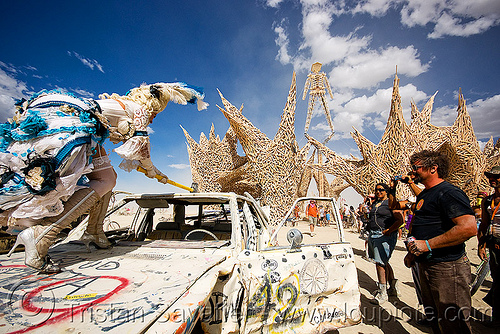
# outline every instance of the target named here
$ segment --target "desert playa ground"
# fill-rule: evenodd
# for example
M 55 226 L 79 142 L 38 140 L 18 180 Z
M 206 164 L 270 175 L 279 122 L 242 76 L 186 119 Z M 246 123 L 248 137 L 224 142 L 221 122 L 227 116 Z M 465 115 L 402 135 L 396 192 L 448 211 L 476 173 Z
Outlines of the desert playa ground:
M 361 294 L 361 310 L 364 316 L 363 323 L 355 326 L 340 329 L 338 333 L 392 333 L 396 334 L 407 333 L 432 333 L 431 328 L 419 325 L 415 322 L 422 317 L 423 306 L 419 307 L 410 270 L 404 266 L 403 261 L 406 251 L 402 240 L 398 240 L 397 245 L 390 262 L 394 270 L 396 278 L 400 281 L 401 298 L 393 297 L 387 302 L 380 306 L 371 304 L 372 292 L 377 289 L 376 282 L 376 270 L 374 264 L 364 259 L 365 249 L 365 241 L 359 238 L 359 234 L 355 230 L 345 229 L 345 238 L 351 243 L 355 257 Z M 474 333 L 499 333 L 498 329 L 491 329 L 481 325 L 481 319 L 488 320 L 492 310 L 482 299 L 488 291 L 491 284 L 491 278 L 489 274 L 482 286 L 472 298 L 472 307 L 473 305 L 471 324 Z M 332 227 L 316 227 L 314 238 L 309 233 L 309 227 L 307 222 L 301 220 L 296 227 L 304 233 L 304 243 L 325 243 L 337 239 L 337 230 Z M 476 237 L 467 241 L 467 253 L 471 262 L 473 274 L 480 262 L 477 253 Z M 279 234 L 280 244 L 286 243 L 286 231 L 294 227 L 288 226 L 282 228 Z

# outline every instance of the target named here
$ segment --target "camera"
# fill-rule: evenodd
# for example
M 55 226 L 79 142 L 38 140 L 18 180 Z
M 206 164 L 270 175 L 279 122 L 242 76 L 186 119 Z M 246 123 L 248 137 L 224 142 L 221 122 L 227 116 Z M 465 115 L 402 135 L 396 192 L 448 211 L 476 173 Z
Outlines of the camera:
M 402 175 L 397 175 L 393 177 L 393 181 L 400 181 L 404 183 L 406 183 L 411 179 L 407 176 L 403 177 Z

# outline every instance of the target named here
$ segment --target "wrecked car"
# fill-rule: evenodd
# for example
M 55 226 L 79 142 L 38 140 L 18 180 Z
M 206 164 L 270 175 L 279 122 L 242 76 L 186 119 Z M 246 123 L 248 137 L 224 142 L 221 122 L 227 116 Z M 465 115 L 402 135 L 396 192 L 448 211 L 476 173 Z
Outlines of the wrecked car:
M 232 193 L 183 193 L 179 194 L 133 195 L 124 198 L 120 207 L 113 209 L 113 214 L 121 213 L 119 224 L 126 227 L 114 233 L 116 244 L 110 249 L 87 251 L 84 245 L 66 240 L 50 248 L 50 256 L 64 268 L 63 272 L 52 275 L 37 275 L 34 270 L 24 265 L 24 253 L 19 252 L 10 257 L 0 255 L 0 295 L 2 307 L 0 325 L 3 333 L 50 332 L 88 333 L 102 331 L 110 333 L 289 333 L 320 333 L 361 322 L 360 295 L 352 248 L 344 238 L 342 225 L 335 200 L 330 198 L 314 198 L 332 208 L 332 242 L 324 244 L 305 244 L 300 230 L 285 226 L 294 207 L 311 198 L 298 199 L 285 217 L 275 226 L 271 226 L 265 212 L 249 194 L 243 196 Z M 85 228 L 78 226 L 75 233 Z

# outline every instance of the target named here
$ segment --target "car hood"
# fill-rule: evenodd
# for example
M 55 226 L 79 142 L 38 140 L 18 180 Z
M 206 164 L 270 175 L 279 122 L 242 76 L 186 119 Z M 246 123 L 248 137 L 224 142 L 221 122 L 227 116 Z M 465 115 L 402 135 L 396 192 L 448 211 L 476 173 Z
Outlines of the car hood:
M 0 256 L 0 301 L 3 306 L 3 315 L 0 319 L 0 326 L 3 332 L 12 333 L 37 332 L 78 332 L 87 333 L 101 331 L 112 333 L 137 333 L 143 331 L 165 314 L 173 312 L 169 307 L 194 291 L 204 291 L 195 296 L 191 296 L 192 303 L 203 302 L 203 298 L 209 295 L 217 277 L 214 271 L 230 254 L 230 250 L 216 243 L 209 243 L 212 247 L 204 247 L 202 243 L 178 242 L 174 249 L 164 242 L 147 242 L 145 243 L 129 243 L 106 250 L 98 250 L 88 254 L 83 246 L 71 244 L 62 245 L 50 250 L 50 254 L 54 261 L 60 262 L 64 269 L 62 273 L 51 275 L 37 275 L 34 270 L 24 265 L 24 252 L 16 253 L 9 259 L 4 255 Z M 202 290 L 197 285 L 203 285 Z

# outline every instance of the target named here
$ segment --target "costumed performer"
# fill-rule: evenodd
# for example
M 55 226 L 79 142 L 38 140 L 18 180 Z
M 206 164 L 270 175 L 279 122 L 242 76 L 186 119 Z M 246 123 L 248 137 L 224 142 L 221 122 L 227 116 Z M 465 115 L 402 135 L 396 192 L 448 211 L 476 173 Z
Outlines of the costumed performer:
M 9 232 L 18 233 L 17 241 L 9 254 L 20 244 L 25 245 L 25 264 L 44 273 L 59 272 L 60 268 L 51 261 L 47 254 L 49 248 L 56 238 L 59 232 L 84 213 L 91 209 L 87 230 L 88 237 L 99 247 L 106 248 L 110 244 L 101 228 L 111 192 L 116 182 L 116 174 L 102 145 L 108 136 L 113 143 L 124 142 L 114 151 L 124 158 L 119 167 L 126 170 L 142 168 L 147 176 L 165 184 L 169 178 L 155 167 L 151 161 L 150 146 L 147 128 L 157 114 L 165 108 L 169 101 L 180 104 L 197 103 L 200 111 L 209 105 L 203 101 L 203 92 L 200 88 L 181 83 L 157 83 L 132 89 L 125 96 L 102 94 L 99 100 L 84 99 L 59 91 L 42 91 L 29 99 L 19 101 L 16 105 L 18 109 L 12 121 L 0 125 L 0 224 L 9 226 Z

